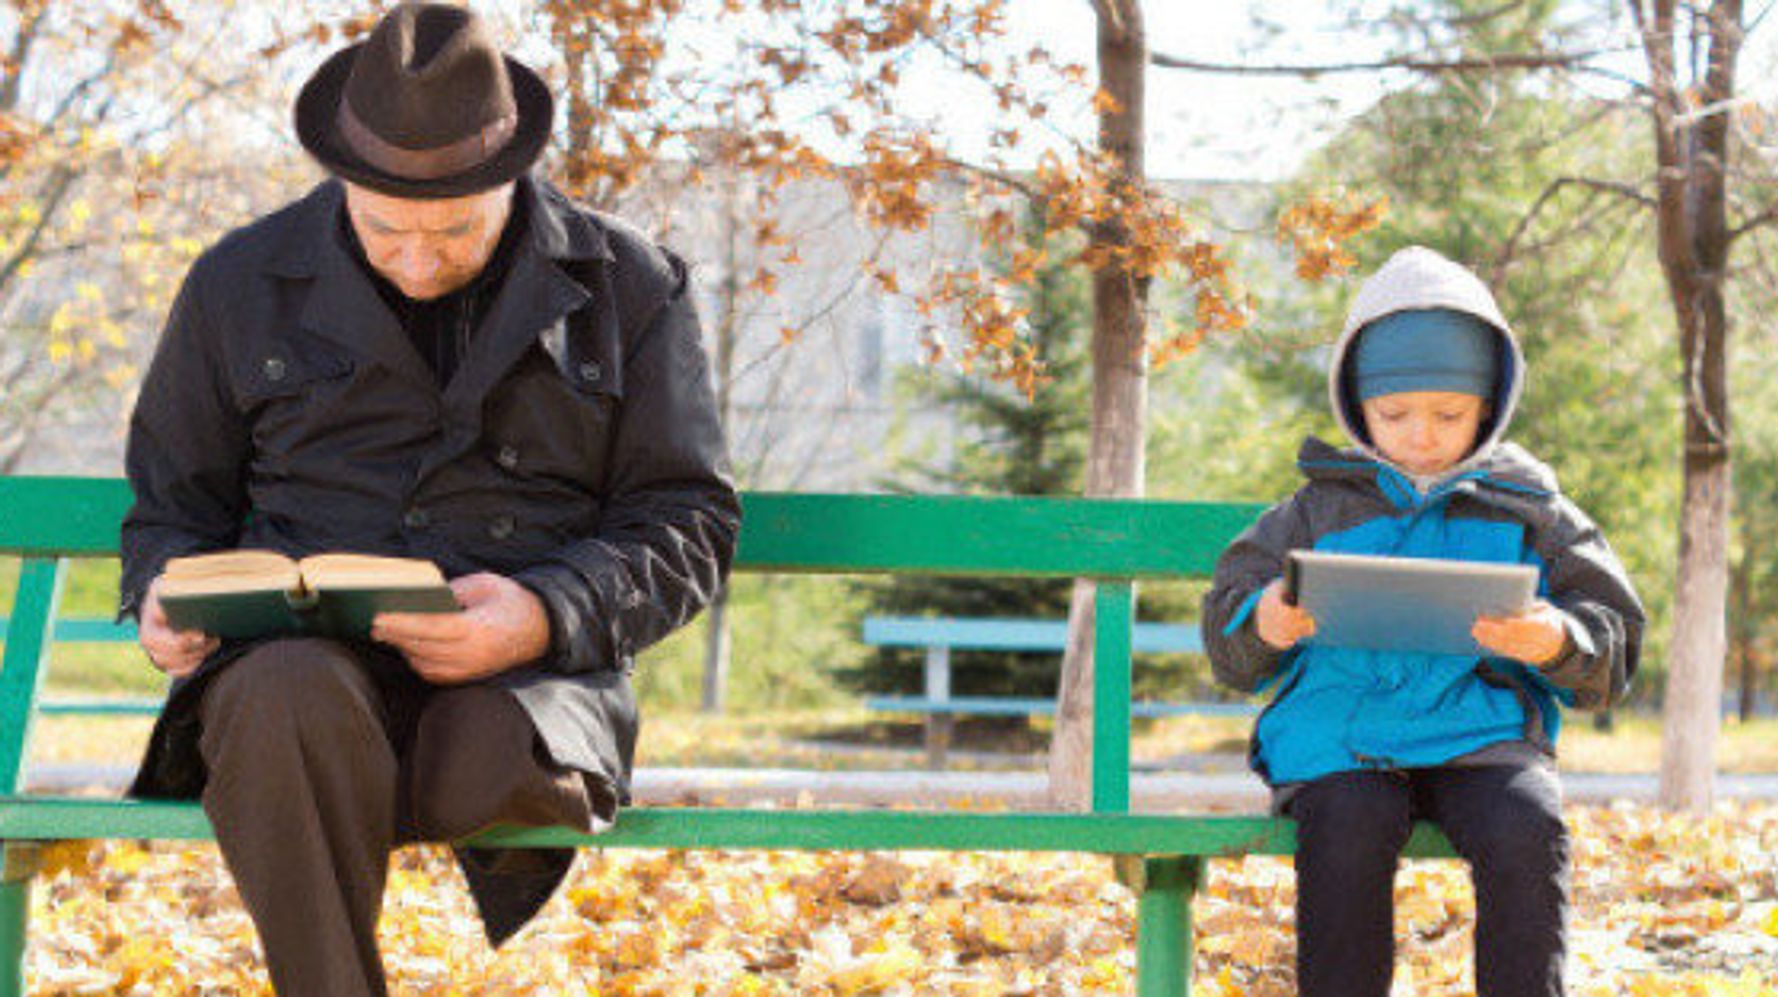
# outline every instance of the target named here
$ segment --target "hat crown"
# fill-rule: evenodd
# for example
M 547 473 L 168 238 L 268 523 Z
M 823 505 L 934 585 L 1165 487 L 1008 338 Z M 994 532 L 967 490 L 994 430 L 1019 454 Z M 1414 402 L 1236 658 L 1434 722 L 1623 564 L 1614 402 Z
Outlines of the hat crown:
M 1352 346 L 1351 373 L 1359 401 L 1384 395 L 1418 391 L 1448 391 L 1492 399 L 1498 384 L 1500 332 L 1475 315 L 1448 309 L 1436 308 L 1393 312 L 1363 327 Z
M 506 64 L 483 19 L 465 8 L 441 3 L 411 2 L 401 4 L 379 23 L 355 58 L 343 95 L 344 104 L 373 137 L 403 150 L 427 150 L 448 146 L 478 134 L 492 124 L 515 117 L 516 107 Z

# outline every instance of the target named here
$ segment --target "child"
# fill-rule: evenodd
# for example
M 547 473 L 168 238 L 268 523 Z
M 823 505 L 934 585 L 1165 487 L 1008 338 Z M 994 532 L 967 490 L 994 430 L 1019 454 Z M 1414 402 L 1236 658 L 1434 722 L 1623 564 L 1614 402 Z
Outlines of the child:
M 1471 272 L 1429 250 L 1415 246 L 1397 253 L 1362 286 L 1332 356 L 1328 390 L 1336 417 L 1358 448 L 1343 451 L 1309 438 L 1298 456 L 1306 483 L 1236 540 L 1220 559 L 1203 611 L 1203 629 L 1218 680 L 1243 690 L 1278 690 L 1254 728 L 1250 763 L 1273 789 L 1276 809 L 1298 821 L 1298 987 L 1308 997 L 1388 994 L 1393 962 L 1393 875 L 1413 819 L 1435 821 L 1470 865 L 1477 898 L 1476 977 L 1480 997 L 1524 997 L 1562 993 L 1569 850 L 1553 756 L 1562 705 L 1602 709 L 1623 692 L 1638 660 L 1644 614 L 1631 584 L 1598 528 L 1561 493 L 1549 469 L 1516 444 L 1502 442 L 1524 383 L 1523 355 L 1489 291 Z M 1353 553 L 1529 563 L 1540 568 L 1539 601 L 1518 617 L 1478 619 L 1472 633 L 1487 656 L 1376 652 L 1317 646 L 1310 614 L 1281 600 L 1286 552 L 1306 548 Z

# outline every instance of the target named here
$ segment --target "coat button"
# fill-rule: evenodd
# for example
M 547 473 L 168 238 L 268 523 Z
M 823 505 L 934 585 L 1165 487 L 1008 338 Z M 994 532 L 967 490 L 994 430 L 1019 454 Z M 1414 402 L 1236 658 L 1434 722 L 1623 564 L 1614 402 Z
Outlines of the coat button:
M 598 362 L 592 361 L 582 362 L 579 368 L 579 372 L 582 380 L 589 384 L 597 384 L 602 378 L 602 367 Z
M 429 516 L 425 510 L 417 507 L 411 507 L 405 513 L 401 522 L 409 529 L 424 529 L 429 523 Z
M 515 446 L 508 444 L 500 447 L 495 458 L 498 465 L 507 470 L 513 470 L 517 467 L 519 460 L 519 452 Z
M 516 529 L 516 522 L 513 516 L 507 515 L 502 515 L 494 518 L 489 524 L 487 532 L 490 537 L 496 540 L 504 540 L 512 536 Z
M 287 373 L 287 363 L 281 358 L 274 357 L 266 359 L 263 363 L 263 373 L 268 380 L 275 382 L 283 381 Z

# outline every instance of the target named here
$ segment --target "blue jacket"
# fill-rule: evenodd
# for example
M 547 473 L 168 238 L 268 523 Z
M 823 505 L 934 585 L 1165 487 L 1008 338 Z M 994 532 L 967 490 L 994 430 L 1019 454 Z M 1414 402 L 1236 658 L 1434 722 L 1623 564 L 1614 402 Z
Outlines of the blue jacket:
M 1501 442 L 1521 390 L 1523 362 L 1509 329 L 1494 308 L 1469 308 L 1500 331 L 1501 374 L 1481 442 L 1471 456 L 1434 482 L 1416 482 L 1372 448 L 1343 370 L 1353 335 L 1367 321 L 1401 308 L 1452 307 L 1453 301 L 1416 299 L 1411 293 L 1384 300 L 1385 309 L 1350 323 L 1334 352 L 1329 386 L 1336 412 L 1359 446 L 1343 451 L 1311 438 L 1298 455 L 1306 484 L 1270 510 L 1224 552 L 1204 604 L 1202 624 L 1214 671 L 1220 681 L 1242 690 L 1271 689 L 1275 694 L 1256 724 L 1251 755 L 1253 767 L 1275 787 L 1303 782 L 1340 771 L 1422 767 L 1486 759 L 1516 750 L 1552 754 L 1560 723 L 1559 704 L 1599 710 L 1620 697 L 1637 665 L 1644 621 L 1640 600 L 1598 527 L 1561 493 L 1552 472 L 1517 445 Z M 1570 643 L 1559 658 L 1538 668 L 1500 657 L 1386 652 L 1319 646 L 1311 639 L 1282 652 L 1260 640 L 1251 617 L 1265 587 L 1281 575 L 1286 554 L 1294 549 L 1531 564 L 1540 570 L 1539 594 L 1565 613 Z

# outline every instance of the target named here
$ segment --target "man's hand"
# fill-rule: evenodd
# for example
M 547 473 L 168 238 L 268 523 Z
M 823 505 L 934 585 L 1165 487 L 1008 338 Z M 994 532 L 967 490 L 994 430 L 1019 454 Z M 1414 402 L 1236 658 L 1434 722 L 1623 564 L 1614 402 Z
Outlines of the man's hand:
M 477 680 L 537 659 L 547 652 L 550 640 L 549 623 L 545 607 L 534 593 L 508 578 L 490 573 L 480 573 L 451 580 L 450 585 L 463 611 L 455 614 L 381 613 L 374 618 L 371 638 L 397 648 L 421 677 L 434 684 L 451 685 Z
M 1569 639 L 1565 613 L 1547 601 L 1539 600 L 1521 614 L 1505 617 L 1479 617 L 1472 629 L 1472 634 L 1478 643 L 1494 653 L 1535 666 L 1551 663 L 1564 651 Z
M 1277 650 L 1287 650 L 1301 640 L 1314 634 L 1316 627 L 1313 616 L 1300 607 L 1286 604 L 1283 599 L 1283 580 L 1274 580 L 1265 590 L 1256 610 L 1255 623 L 1257 633 L 1265 643 Z
M 138 640 L 153 664 L 169 676 L 177 679 L 187 675 L 220 646 L 220 639 L 197 631 L 175 631 L 169 626 L 158 597 L 159 577 L 149 586 L 140 608 L 138 626 Z

